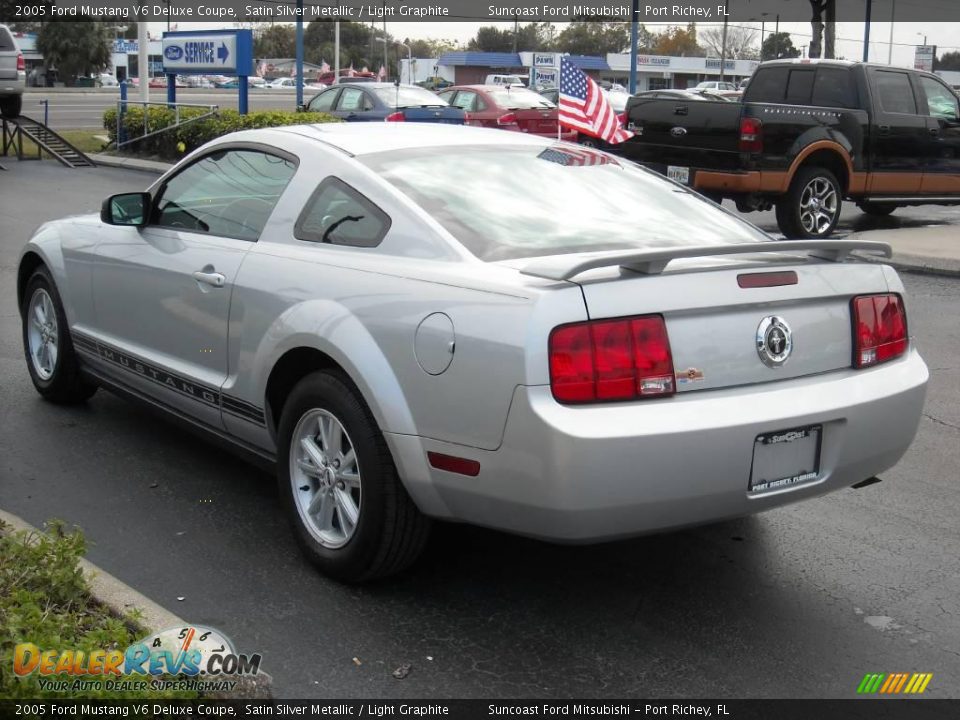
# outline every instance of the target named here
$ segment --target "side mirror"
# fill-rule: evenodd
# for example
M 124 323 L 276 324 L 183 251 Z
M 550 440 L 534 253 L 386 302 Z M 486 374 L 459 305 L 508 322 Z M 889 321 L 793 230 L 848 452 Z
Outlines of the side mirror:
M 110 225 L 144 227 L 148 222 L 152 201 L 151 195 L 146 192 L 115 194 L 103 201 L 100 214 L 101 221 Z

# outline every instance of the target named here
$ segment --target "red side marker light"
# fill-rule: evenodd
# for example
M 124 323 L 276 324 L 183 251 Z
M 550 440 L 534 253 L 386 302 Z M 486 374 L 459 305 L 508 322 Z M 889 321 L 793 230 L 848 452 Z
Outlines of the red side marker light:
M 432 467 L 454 473 L 475 477 L 479 474 L 480 468 L 480 463 L 475 460 L 429 451 L 427 453 L 429 463 Z

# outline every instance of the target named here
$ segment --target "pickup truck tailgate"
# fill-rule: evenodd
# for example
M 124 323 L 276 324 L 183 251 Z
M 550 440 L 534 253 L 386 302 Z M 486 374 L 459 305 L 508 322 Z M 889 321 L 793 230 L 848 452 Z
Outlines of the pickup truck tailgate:
M 620 146 L 619 152 L 629 159 L 647 164 L 693 167 L 707 167 L 718 170 L 737 169 L 740 160 L 739 145 L 739 131 L 741 104 L 723 101 L 707 101 L 676 99 L 654 99 L 632 98 L 626 108 L 628 128 L 635 133 L 634 137 Z

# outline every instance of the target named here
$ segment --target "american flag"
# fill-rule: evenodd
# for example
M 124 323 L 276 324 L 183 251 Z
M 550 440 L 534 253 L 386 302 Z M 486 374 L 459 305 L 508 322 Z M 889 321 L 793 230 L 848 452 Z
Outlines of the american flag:
M 559 121 L 562 126 L 602 139 L 611 144 L 621 143 L 634 135 L 622 128 L 618 117 L 611 107 L 598 85 L 573 63 L 562 56 L 561 60 L 559 94 Z
M 615 159 L 605 153 L 582 147 L 567 147 L 559 145 L 543 150 L 537 157 L 543 160 L 570 167 L 583 167 L 608 164 L 619 165 Z

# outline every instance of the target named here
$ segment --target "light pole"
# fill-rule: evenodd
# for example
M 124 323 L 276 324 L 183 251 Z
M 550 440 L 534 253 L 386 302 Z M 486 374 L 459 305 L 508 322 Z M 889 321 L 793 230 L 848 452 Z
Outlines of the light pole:
M 888 48 L 888 65 L 892 65 L 892 59 L 893 37 L 894 31 L 895 9 L 896 0 L 892 0 L 889 37 Z

